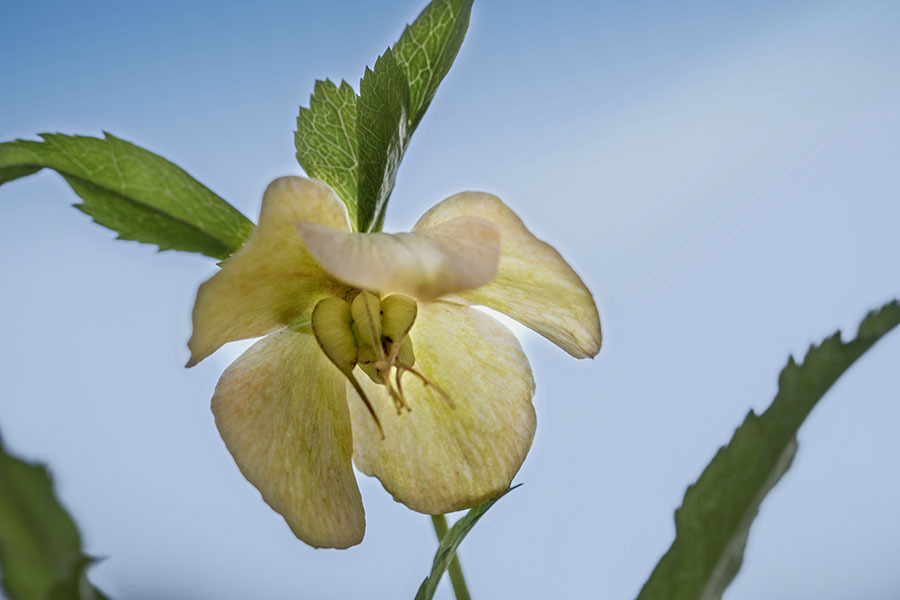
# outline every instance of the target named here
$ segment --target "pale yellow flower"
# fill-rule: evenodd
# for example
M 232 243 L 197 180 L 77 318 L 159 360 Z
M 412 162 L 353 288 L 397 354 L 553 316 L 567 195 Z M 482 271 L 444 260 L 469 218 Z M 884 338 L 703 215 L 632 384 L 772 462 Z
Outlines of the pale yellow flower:
M 529 364 L 516 338 L 500 322 L 468 305 L 483 305 L 516 319 L 579 358 L 596 356 L 601 340 L 599 317 L 592 296 L 573 270 L 552 247 L 534 237 L 511 210 L 491 194 L 466 192 L 449 197 L 426 212 L 409 234 L 351 233 L 345 207 L 326 184 L 296 176 L 275 180 L 265 191 L 259 224 L 244 247 L 223 263 L 220 271 L 200 287 L 194 309 L 190 367 L 230 341 L 266 335 L 224 371 L 211 403 L 220 433 L 243 474 L 259 489 L 266 502 L 283 516 L 297 537 L 316 547 L 347 547 L 361 542 L 365 527 L 364 512 L 352 466 L 379 479 L 396 500 L 421 513 L 438 514 L 474 506 L 506 490 L 528 452 L 535 430 L 534 385 Z M 381 305 L 382 313 L 369 321 L 340 316 L 343 305 L 358 297 Z M 388 338 L 398 304 L 412 305 L 415 321 L 404 340 Z M 326 332 L 325 307 L 337 310 L 335 334 Z M 362 324 L 385 330 L 369 335 Z M 367 345 L 366 336 L 381 341 Z M 356 361 L 369 363 L 352 369 Z

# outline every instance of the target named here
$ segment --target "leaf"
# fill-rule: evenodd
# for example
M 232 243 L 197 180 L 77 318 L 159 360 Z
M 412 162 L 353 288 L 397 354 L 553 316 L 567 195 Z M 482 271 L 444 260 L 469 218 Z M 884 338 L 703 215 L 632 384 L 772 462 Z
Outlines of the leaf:
M 398 169 L 410 137 L 422 118 L 438 87 L 455 60 L 468 27 L 473 0 L 433 0 L 412 24 L 407 26 L 393 49 L 389 48 L 375 63 L 374 69 L 365 69 L 358 98 L 349 84 L 343 81 L 340 87 L 329 81 L 317 81 L 308 108 L 300 108 L 295 135 L 298 161 L 307 174 L 330 185 L 345 204 L 354 230 L 363 232 L 380 231 L 387 203 L 393 189 Z
M 410 98 L 408 130 L 410 136 L 420 121 L 433 98 L 440 83 L 449 71 L 458 53 L 468 28 L 473 0 L 434 0 L 422 12 L 412 24 L 407 26 L 393 49 L 397 61 L 402 65 L 408 77 Z
M 10 167 L 0 167 L 0 185 L 7 182 L 33 174 L 39 171 L 42 167 L 12 166 Z M 2 146 L 0 146 L 0 152 L 2 152 Z
M 352 87 L 344 81 L 339 87 L 330 81 L 316 81 L 309 108 L 300 107 L 295 135 L 298 161 L 308 176 L 321 180 L 332 187 L 347 207 L 351 223 L 357 223 L 357 196 L 358 162 L 356 121 L 357 117 L 357 97 Z
M 79 533 L 73 521 L 54 496 L 50 477 L 44 467 L 30 464 L 12 457 L 0 446 L 0 570 L 3 576 L 3 587 L 10 597 L 19 600 L 101 600 L 106 597 L 88 583 L 85 571 L 94 560 L 82 553 Z
M 639 595 L 639 600 L 661 599 L 672 600 L 719 599 L 740 568 L 749 530 L 763 499 L 789 467 L 797 447 L 796 433 L 817 402 L 849 367 L 880 338 L 900 323 L 900 304 L 895 300 L 878 310 L 869 313 L 860 326 L 856 339 L 847 343 L 842 342 L 839 332 L 823 341 L 819 347 L 812 346 L 800 366 L 791 357 L 779 378 L 779 391 L 770 407 L 758 416 L 751 411 L 734 434 L 728 445 L 720 449 L 696 482 L 687 489 L 682 506 L 675 513 L 676 537 L 671 547 L 659 562 Z
M 42 168 L 50 168 L 61 174 L 84 202 L 75 206 L 92 217 L 94 221 L 119 233 L 119 238 L 155 244 L 162 250 L 170 249 L 202 253 L 223 260 L 241 246 L 252 230 L 253 224 L 238 211 L 183 170 L 166 159 L 107 133 L 104 139 L 56 134 L 41 134 L 42 142 L 19 140 L 0 144 L 0 184 L 33 173 Z
M 360 83 L 360 94 L 357 106 L 357 130 L 359 162 L 357 230 L 367 232 L 380 230 L 388 199 L 393 189 L 398 168 L 407 144 L 409 91 L 405 72 L 388 48 L 377 60 L 373 69 L 367 69 Z
M 499 500 L 521 484 L 508 488 L 503 494 L 472 509 L 463 517 L 454 524 L 441 540 L 433 561 L 433 565 L 430 573 L 424 580 L 415 596 L 415 600 L 431 600 L 434 594 L 442 576 L 447 569 L 456 554 L 458 548 L 463 540 L 483 515 Z

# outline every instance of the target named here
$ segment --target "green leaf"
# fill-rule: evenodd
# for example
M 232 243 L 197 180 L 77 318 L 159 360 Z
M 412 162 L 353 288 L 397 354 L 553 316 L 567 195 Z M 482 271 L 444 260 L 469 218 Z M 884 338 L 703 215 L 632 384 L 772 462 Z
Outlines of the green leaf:
M 0 184 L 33 173 L 42 168 L 50 168 L 61 174 L 84 202 L 75 206 L 92 217 L 94 221 L 118 232 L 119 238 L 155 244 L 162 250 L 171 249 L 201 253 L 216 258 L 224 259 L 240 247 L 250 234 L 253 225 L 246 217 L 183 170 L 166 159 L 107 133 L 104 139 L 56 134 L 41 134 L 42 142 L 19 140 L 0 144 Z
M 316 81 L 309 108 L 300 107 L 295 136 L 298 162 L 309 176 L 320 180 L 332 187 L 347 207 L 351 223 L 357 223 L 357 197 L 358 161 L 356 120 L 357 116 L 357 97 L 352 87 L 344 81 L 339 87 L 330 81 Z
M 408 129 L 410 135 L 416 128 L 433 98 L 440 83 L 449 71 L 458 53 L 468 28 L 473 0 L 434 0 L 422 12 L 412 24 L 407 26 L 393 49 L 397 61 L 402 65 L 408 77 L 410 101 Z
M 442 576 L 449 566 L 465 536 L 469 533 L 481 517 L 499 500 L 504 496 L 522 484 L 507 489 L 503 494 L 472 509 L 463 517 L 454 524 L 441 540 L 433 561 L 433 565 L 430 573 L 424 580 L 415 596 L 415 600 L 431 600 L 434 594 Z
M 357 129 L 359 162 L 357 230 L 367 232 L 380 230 L 388 199 L 393 189 L 398 168 L 407 145 L 409 91 L 405 71 L 394 57 L 391 50 L 387 49 L 377 60 L 373 69 L 368 68 L 360 83 L 360 94 L 357 106 Z
M 639 595 L 639 600 L 663 599 L 676 600 L 719 599 L 740 568 L 749 530 L 763 499 L 789 467 L 797 447 L 796 433 L 817 402 L 849 367 L 884 335 L 900 323 L 900 304 L 895 300 L 878 310 L 869 313 L 860 326 L 856 339 L 847 343 L 842 342 L 839 331 L 818 346 L 811 347 L 801 365 L 791 358 L 779 377 L 779 391 L 770 407 L 758 416 L 751 411 L 726 446 L 720 449 L 695 484 L 687 489 L 682 506 L 675 513 L 676 539 L 659 562 Z
M 380 231 L 388 200 L 393 189 L 398 169 L 411 135 L 420 122 L 438 87 L 455 60 L 468 27 L 473 0 L 433 0 L 411 25 L 407 26 L 393 49 L 389 48 L 375 63 L 374 69 L 366 69 L 357 97 L 350 85 L 343 81 L 340 87 L 329 81 L 317 81 L 309 108 L 300 108 L 295 136 L 298 161 L 307 174 L 330 185 L 345 204 L 354 230 L 366 232 Z
M 0 167 L 0 185 L 7 182 L 33 174 L 39 171 L 42 167 L 12 166 L 10 167 Z M 2 145 L 0 145 L 0 152 L 2 152 Z
M 0 443 L 0 571 L 3 577 L 3 587 L 10 597 L 19 600 L 101 600 L 106 597 L 88 583 L 85 571 L 94 560 L 82 553 L 79 533 L 73 521 L 54 496 L 51 479 L 44 467 L 27 463 L 7 455 Z

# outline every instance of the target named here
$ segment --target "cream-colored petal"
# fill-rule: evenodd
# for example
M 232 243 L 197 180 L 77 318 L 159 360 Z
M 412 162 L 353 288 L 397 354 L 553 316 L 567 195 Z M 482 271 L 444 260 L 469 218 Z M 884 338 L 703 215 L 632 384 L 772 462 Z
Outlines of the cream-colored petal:
M 381 293 L 400 292 L 425 301 L 447 294 L 478 287 L 490 281 L 496 272 L 499 255 L 499 235 L 496 227 L 484 219 L 473 217 L 461 217 L 447 220 L 439 225 L 423 232 L 394 234 L 376 233 L 353 233 L 338 231 L 317 223 L 297 223 L 297 228 L 310 253 L 324 269 L 340 280 L 355 287 Z
M 333 295 L 342 296 L 348 289 L 322 270 L 306 251 L 294 228 L 295 221 L 311 221 L 334 228 L 349 230 L 345 207 L 330 188 L 323 183 L 298 177 L 283 177 L 271 182 L 264 195 L 259 223 L 244 247 L 223 263 L 221 270 L 199 288 L 193 312 L 193 333 L 188 345 L 192 353 L 188 366 L 192 366 L 215 351 L 226 342 L 264 335 L 299 319 L 308 317 L 315 303 L 323 297 Z
M 415 352 L 415 367 L 446 392 L 452 405 L 438 392 L 427 387 L 410 372 L 402 377 L 402 388 L 410 410 L 399 414 L 384 387 L 375 384 L 366 377 L 359 378 L 383 425 L 384 439 L 361 401 L 351 389 L 347 390 L 354 431 L 354 460 L 360 471 L 378 478 L 395 499 L 412 509 L 427 514 L 438 514 L 475 506 L 507 489 L 527 454 L 535 431 L 535 415 L 531 402 L 535 387 L 528 361 L 513 334 L 493 318 L 469 307 L 442 302 L 422 303 L 411 335 Z
M 576 358 L 594 357 L 601 347 L 601 331 L 599 315 L 591 293 L 576 273 L 553 247 L 535 237 L 524 225 L 517 215 L 498 198 L 490 194 L 477 192 L 464 192 L 452 196 L 437 204 L 424 214 L 413 229 L 417 232 L 427 232 L 461 216 L 479 217 L 494 223 L 500 230 L 501 255 L 497 274 L 487 286 L 458 294 L 459 299 L 472 304 L 480 304 L 508 315 L 549 339 Z
M 344 387 L 346 378 L 324 357 L 308 327 L 301 332 L 284 329 L 260 340 L 237 359 L 222 375 L 212 400 L 212 408 L 219 431 L 244 476 L 260 491 L 265 501 L 284 518 L 297 537 L 315 547 L 347 548 L 363 540 L 365 525 L 364 511 L 352 467 L 352 434 Z

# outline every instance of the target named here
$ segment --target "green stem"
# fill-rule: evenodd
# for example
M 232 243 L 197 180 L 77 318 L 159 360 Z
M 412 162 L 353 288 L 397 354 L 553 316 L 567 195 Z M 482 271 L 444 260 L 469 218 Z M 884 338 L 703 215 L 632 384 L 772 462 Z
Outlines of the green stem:
M 448 568 L 448 572 L 452 585 L 456 600 L 471 600 L 463 574 L 458 556 L 455 554 Z M 445 515 L 431 515 L 432 521 L 439 543 L 448 531 L 447 521 Z

